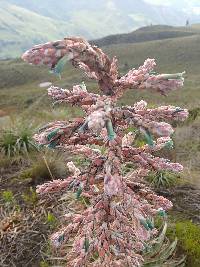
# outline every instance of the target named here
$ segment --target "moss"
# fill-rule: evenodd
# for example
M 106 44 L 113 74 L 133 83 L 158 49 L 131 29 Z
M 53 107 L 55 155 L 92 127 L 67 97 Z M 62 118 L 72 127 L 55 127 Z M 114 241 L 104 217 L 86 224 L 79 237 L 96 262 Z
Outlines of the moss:
M 179 250 L 184 252 L 187 257 L 187 262 L 186 266 L 189 267 L 199 267 L 200 257 L 200 226 L 197 225 L 190 221 L 181 221 L 180 222 L 176 222 L 176 223 L 171 225 L 168 230 L 167 235 L 170 239 L 174 239 L 175 235 L 178 238 Z

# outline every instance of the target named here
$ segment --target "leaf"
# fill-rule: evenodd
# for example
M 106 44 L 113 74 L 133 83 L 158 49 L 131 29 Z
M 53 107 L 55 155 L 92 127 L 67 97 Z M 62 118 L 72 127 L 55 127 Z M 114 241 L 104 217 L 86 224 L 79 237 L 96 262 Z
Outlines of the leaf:
M 71 190 L 73 187 L 75 183 L 75 180 L 74 180 L 69 184 L 68 189 L 69 190 Z
M 154 143 L 151 135 L 149 131 L 145 129 L 142 129 L 142 131 L 144 135 L 148 145 L 152 147 L 153 145 L 154 147 Z
M 186 73 L 184 72 L 180 73 L 170 74 L 162 74 L 160 75 L 162 79 L 166 80 L 171 79 L 183 79 L 183 75 Z
M 111 141 L 115 139 L 116 135 L 113 129 L 113 126 L 111 120 L 108 120 L 106 123 L 106 127 L 109 141 Z
M 81 186 L 80 186 L 77 191 L 76 194 L 76 199 L 79 199 L 81 195 L 83 190 Z
M 164 260 L 164 261 L 171 257 L 176 248 L 177 244 L 177 238 L 175 238 L 175 239 L 168 248 L 163 251 L 165 252 L 161 254 L 163 255 L 160 255 L 160 259 Z
M 58 237 L 58 242 L 61 243 L 64 241 L 64 234 Z
M 78 130 L 78 132 L 83 133 L 88 129 L 88 122 L 86 121 L 87 122 L 83 122 L 85 123 L 81 126 L 80 127 Z
M 58 141 L 56 140 L 54 141 L 53 141 L 50 143 L 49 143 L 47 147 L 53 149 L 57 146 Z
M 152 221 L 150 219 L 146 219 L 146 222 L 148 226 L 151 230 L 154 228 Z
M 84 242 L 84 246 L 85 252 L 88 252 L 90 244 L 89 243 L 89 239 L 85 238 Z
M 69 59 L 68 55 L 66 55 L 60 59 L 56 65 L 53 70 L 53 74 L 54 73 L 60 77 L 61 79 L 61 73 L 63 70 L 65 65 L 69 60 Z
M 184 111 L 185 110 L 179 107 L 176 107 L 176 109 L 173 113 L 173 114 L 177 114 L 176 113 Z
M 173 147 L 173 141 L 171 140 L 169 141 L 165 144 L 165 148 L 170 149 L 174 148 Z
M 156 237 L 155 243 L 152 247 L 152 251 L 151 251 L 148 253 L 147 254 L 148 257 L 153 257 L 151 256 L 158 254 L 161 249 L 163 245 L 164 242 L 167 229 L 167 223 L 165 223 L 162 231 L 158 237 L 157 239 Z
M 165 217 L 166 216 L 166 212 L 163 210 L 159 210 L 157 214 L 162 217 Z
M 58 128 L 48 134 L 47 137 L 48 142 L 49 141 L 54 137 L 55 137 L 60 129 Z
M 86 86 L 84 82 L 83 81 L 80 85 L 83 91 L 84 90 L 85 91 L 86 90 Z
M 146 230 L 150 230 L 150 229 L 145 219 L 140 219 L 141 226 L 142 224 L 144 226 Z
M 159 73 L 155 71 L 150 71 L 149 74 L 152 75 L 159 75 Z

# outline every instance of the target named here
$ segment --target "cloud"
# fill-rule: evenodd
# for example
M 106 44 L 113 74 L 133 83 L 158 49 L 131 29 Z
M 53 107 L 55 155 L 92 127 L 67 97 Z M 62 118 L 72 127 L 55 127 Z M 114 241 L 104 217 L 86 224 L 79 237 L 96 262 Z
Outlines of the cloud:
M 160 0 L 143 0 L 147 3 L 149 3 L 154 5 L 167 6 L 171 6 L 173 3 L 172 4 L 173 0 L 164 0 L 166 1 Z

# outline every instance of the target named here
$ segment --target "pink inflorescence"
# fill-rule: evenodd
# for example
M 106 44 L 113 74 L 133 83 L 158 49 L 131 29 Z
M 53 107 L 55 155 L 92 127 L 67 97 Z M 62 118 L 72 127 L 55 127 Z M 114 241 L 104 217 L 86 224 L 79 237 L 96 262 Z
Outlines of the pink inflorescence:
M 52 86 L 48 90 L 48 95 L 57 103 L 66 103 L 79 106 L 83 109 L 85 116 L 68 121 L 59 121 L 48 123 L 33 137 L 39 145 L 54 148 L 63 149 L 66 153 L 81 156 L 87 160 L 81 168 L 77 168 L 72 161 L 67 164 L 71 175 L 63 180 L 59 179 L 37 186 L 37 193 L 44 197 L 56 192 L 74 192 L 75 199 L 85 202 L 85 208 L 79 212 L 71 209 L 70 213 L 64 215 L 66 225 L 50 237 L 51 243 L 54 248 L 61 251 L 67 262 L 67 267 L 134 267 L 143 265 L 143 259 L 142 254 L 150 239 L 159 233 L 153 223 L 153 218 L 166 210 L 172 208 L 172 203 L 164 197 L 159 196 L 150 189 L 144 179 L 150 171 L 166 171 L 181 172 L 183 168 L 179 163 L 171 162 L 154 154 L 162 149 L 173 148 L 173 143 L 171 137 L 174 131 L 170 123 L 174 121 L 184 121 L 188 115 L 188 110 L 173 106 L 163 106 L 149 109 L 147 104 L 143 99 L 132 106 L 117 106 L 117 101 L 127 89 L 152 89 L 165 95 L 171 90 L 177 89 L 183 85 L 183 73 L 169 74 L 159 74 L 155 72 L 156 63 L 154 59 L 148 59 L 137 69 L 133 69 L 120 78 L 116 57 L 111 60 L 102 50 L 81 38 L 73 37 L 36 46 L 26 52 L 22 57 L 26 61 L 34 65 L 43 64 L 49 66 L 56 74 L 63 63 L 68 60 L 77 68 L 81 69 L 88 77 L 97 81 L 102 95 L 88 92 L 84 83 L 73 86 L 71 90 Z M 134 145 L 138 135 L 143 135 L 147 142 L 139 146 Z M 122 172 L 123 166 L 131 162 L 134 167 L 129 173 Z M 68 241 L 71 247 L 65 251 Z M 134 127 L 134 131 L 129 130 Z

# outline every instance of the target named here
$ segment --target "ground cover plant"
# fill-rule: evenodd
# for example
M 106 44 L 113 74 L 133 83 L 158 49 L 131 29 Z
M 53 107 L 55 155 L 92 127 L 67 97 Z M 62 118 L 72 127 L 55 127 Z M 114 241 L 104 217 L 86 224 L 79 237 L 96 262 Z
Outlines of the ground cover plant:
M 48 89 L 48 93 L 56 103 L 66 103 L 79 106 L 84 110 L 86 116 L 68 121 L 58 121 L 49 123 L 40 129 L 34 138 L 40 146 L 46 146 L 53 149 L 58 148 L 72 154 L 82 156 L 88 160 L 80 169 L 75 166 L 73 162 L 67 162 L 71 175 L 65 179 L 54 180 L 37 187 L 38 194 L 42 197 L 47 197 L 51 193 L 71 191 L 75 193 L 76 201 L 83 200 L 85 205 L 64 215 L 66 221 L 66 225 L 50 237 L 52 246 L 57 249 L 65 259 L 67 267 L 96 266 L 184 266 L 184 261 L 170 259 L 177 241 L 162 251 L 163 253 L 157 261 L 147 257 L 149 261 L 145 262 L 145 252 L 153 256 L 155 252 L 148 252 L 159 244 L 163 244 L 163 235 L 161 231 L 161 239 L 157 238 L 159 231 L 154 225 L 154 217 L 159 216 L 165 218 L 165 211 L 172 208 L 172 202 L 163 197 L 158 195 L 149 188 L 144 179 L 150 171 L 165 171 L 180 172 L 184 168 L 178 163 L 174 163 L 155 155 L 160 150 L 167 148 L 171 149 L 173 145 L 171 137 L 173 130 L 169 122 L 186 119 L 188 115 L 187 110 L 172 106 L 163 106 L 156 108 L 148 108 L 146 102 L 142 100 L 131 106 L 117 106 L 118 101 L 126 90 L 131 89 L 148 90 L 152 89 L 166 95 L 170 90 L 177 89 L 183 85 L 183 73 L 171 74 L 157 74 L 154 69 L 156 64 L 154 59 L 147 59 L 142 66 L 137 69 L 131 69 L 127 74 L 120 76 L 117 65 L 117 59 L 110 60 L 100 49 L 81 38 L 67 38 L 63 40 L 36 46 L 26 52 L 23 56 L 24 60 L 36 65 L 43 64 L 49 66 L 53 72 L 60 76 L 63 67 L 67 61 L 71 61 L 74 67 L 84 70 L 88 77 L 97 80 L 101 94 L 89 93 L 84 83 L 73 86 L 72 91 L 53 86 Z M 134 146 L 134 142 L 138 133 L 145 135 L 146 143 L 141 146 Z M 123 176 L 122 166 L 131 162 L 134 164 L 134 168 Z M 133 129 L 127 133 L 131 125 Z

